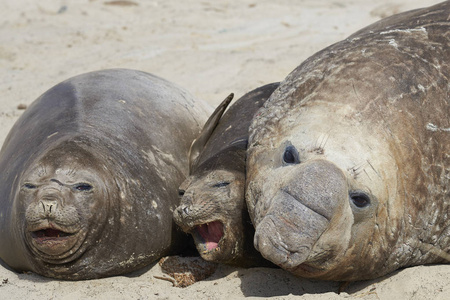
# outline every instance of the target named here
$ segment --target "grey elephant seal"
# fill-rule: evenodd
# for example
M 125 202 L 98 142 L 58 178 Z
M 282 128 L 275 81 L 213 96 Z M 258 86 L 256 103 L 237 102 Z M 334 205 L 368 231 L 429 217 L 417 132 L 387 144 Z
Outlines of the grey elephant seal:
M 121 69 L 113 69 L 84 74 L 67 80 L 50 89 L 36 100 L 18 120 L 9 133 L 0 154 L 0 258 L 15 270 L 29 270 L 45 276 L 72 280 L 96 278 L 129 272 L 153 262 L 171 251 L 181 250 L 180 245 L 186 235 L 173 225 L 172 212 L 179 202 L 176 188 L 188 174 L 188 153 L 191 143 L 199 133 L 209 114 L 206 108 L 185 91 L 164 79 L 140 71 Z
M 253 116 L 279 85 L 279 83 L 272 83 L 256 89 L 246 94 L 232 105 L 222 117 L 224 111 L 230 102 L 232 97 L 228 97 L 216 110 L 205 125 L 201 135 L 192 146 L 194 155 L 191 174 L 180 187 L 180 192 L 182 196 L 180 204 L 174 212 L 174 220 L 184 231 L 192 234 L 197 249 L 204 260 L 236 265 L 244 267 L 269 265 L 253 247 L 253 241 L 254 229 L 250 222 L 244 197 L 245 181 L 245 168 L 246 152 L 248 141 L 248 130 Z
M 272 95 L 253 122 L 250 129 L 247 172 L 247 198 L 250 216 L 256 228 L 254 244 L 265 258 L 298 276 L 339 281 L 350 281 L 376 278 L 403 267 L 448 261 L 450 246 L 450 191 L 450 98 L 450 0 L 431 7 L 407 12 L 384 19 L 313 55 L 292 72 Z

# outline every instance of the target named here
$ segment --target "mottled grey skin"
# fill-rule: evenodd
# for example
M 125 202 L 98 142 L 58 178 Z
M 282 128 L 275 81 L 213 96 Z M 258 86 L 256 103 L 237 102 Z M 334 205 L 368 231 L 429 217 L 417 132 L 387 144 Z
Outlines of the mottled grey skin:
M 264 257 L 298 276 L 329 280 L 350 281 L 374 278 L 404 267 L 423 264 L 447 262 L 450 256 L 450 196 L 449 192 L 450 156 L 450 1 L 438 5 L 393 16 L 370 26 L 312 56 L 292 72 L 272 95 L 253 122 L 250 129 L 247 171 L 247 199 L 250 215 L 256 229 L 254 244 Z
M 211 134 L 202 147 L 198 157 L 194 159 L 190 176 L 186 179 L 180 187 L 180 192 L 182 196 L 181 203 L 174 212 L 174 220 L 184 231 L 192 234 L 197 249 L 204 260 L 236 265 L 244 267 L 269 265 L 253 247 L 253 241 L 254 229 L 250 222 L 244 197 L 245 181 L 245 164 L 248 139 L 248 129 L 253 116 L 277 87 L 280 83 L 273 83 L 254 90 L 245 95 L 232 105 L 220 120 L 220 116 L 228 105 L 227 98 L 210 119 L 217 119 L 218 125 L 208 121 L 204 131 L 210 131 Z
M 173 251 L 182 251 L 181 244 L 187 236 L 173 225 L 172 212 L 179 202 L 177 190 L 172 187 L 180 185 L 188 174 L 188 153 L 191 143 L 199 133 L 208 115 L 201 102 L 196 101 L 185 91 L 163 79 L 144 72 L 122 69 L 113 69 L 79 75 L 56 85 L 34 101 L 12 128 L 0 153 L 0 258 L 17 271 L 32 271 L 45 276 L 72 280 L 96 278 L 126 273 L 146 265 Z

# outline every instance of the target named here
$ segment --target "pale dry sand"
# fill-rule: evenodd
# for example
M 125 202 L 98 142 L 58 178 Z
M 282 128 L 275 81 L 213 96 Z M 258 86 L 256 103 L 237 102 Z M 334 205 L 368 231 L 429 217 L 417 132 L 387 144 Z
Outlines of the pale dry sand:
M 364 26 L 391 14 L 440 2 L 428 0 L 329 0 L 283 0 L 179 1 L 171 0 L 110 3 L 98 0 L 85 1 L 65 0 L 1 0 L 0 8 L 0 145 L 22 111 L 17 109 L 19 104 L 27 105 L 52 86 L 74 75 L 99 69 L 120 67 L 138 69 L 156 74 L 180 85 L 198 97 L 216 105 L 232 91 L 238 98 L 246 92 L 264 84 L 281 80 L 306 58 L 324 47 L 342 39 Z M 73 282 L 58 281 L 31 274 L 17 274 L 0 265 L 0 299 L 235 299 L 239 298 L 308 299 L 450 299 L 450 265 L 422 266 L 403 270 L 381 279 L 351 284 L 342 294 L 337 294 L 339 283 L 313 281 L 297 278 L 281 270 L 260 268 L 244 269 L 220 266 L 213 276 L 184 289 L 172 287 L 169 282 L 155 279 L 153 275 L 162 275 L 158 265 L 153 265 L 135 274 L 97 280 Z

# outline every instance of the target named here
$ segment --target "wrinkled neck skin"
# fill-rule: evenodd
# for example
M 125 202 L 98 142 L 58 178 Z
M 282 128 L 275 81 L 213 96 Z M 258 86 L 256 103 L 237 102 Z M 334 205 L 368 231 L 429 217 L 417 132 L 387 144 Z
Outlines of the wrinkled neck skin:
M 407 195 L 414 196 L 414 187 L 405 185 L 405 161 L 414 158 L 394 134 L 375 122 L 367 122 L 358 110 L 349 105 L 315 100 L 291 109 L 265 137 L 252 144 L 249 150 L 247 200 L 251 217 L 256 229 L 255 246 L 265 258 L 299 276 L 319 279 L 351 281 L 378 277 L 404 266 L 443 260 L 431 254 L 419 241 L 434 244 L 445 228 L 435 233 L 434 242 L 427 240 L 425 231 L 419 236 L 414 231 L 416 226 L 428 226 L 419 214 L 426 215 L 430 213 L 425 207 L 420 214 Z
M 184 231 L 192 234 L 198 251 L 204 260 L 227 263 L 232 263 L 241 258 L 243 254 L 243 249 L 245 240 L 242 215 L 242 211 L 245 210 L 244 191 L 245 174 L 241 172 L 222 169 L 216 170 L 207 170 L 199 174 L 193 175 L 186 179 L 180 187 L 180 190 L 183 195 L 181 199 L 180 204 L 174 212 L 174 220 Z
M 17 189 L 14 214 L 23 214 L 25 218 L 16 216 L 16 219 L 21 221 L 18 228 L 18 233 L 25 242 L 23 246 L 31 268 L 36 273 L 50 277 L 67 279 L 90 278 L 102 277 L 108 266 L 93 266 L 92 262 L 100 259 L 108 253 L 107 246 L 118 232 L 115 219 L 121 214 L 110 210 L 113 203 L 118 197 L 118 192 L 111 188 L 112 183 L 107 178 L 114 178 L 105 169 L 100 172 L 92 167 L 95 163 L 86 157 L 65 158 L 57 151 L 37 161 L 22 175 Z

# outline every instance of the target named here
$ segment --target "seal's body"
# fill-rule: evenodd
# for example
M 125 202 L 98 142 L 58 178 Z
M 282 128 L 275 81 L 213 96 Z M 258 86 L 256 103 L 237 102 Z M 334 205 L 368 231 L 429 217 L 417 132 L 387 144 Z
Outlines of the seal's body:
M 450 155 L 450 1 L 430 7 L 412 11 L 390 17 L 360 31 L 346 39 L 315 54 L 292 72 L 272 95 L 251 126 L 247 171 L 247 198 L 250 215 L 256 229 L 254 245 L 267 259 L 299 276 L 331 280 L 348 281 L 379 277 L 402 267 L 448 261 L 450 246 L 450 197 L 449 193 Z
M 211 117 L 203 130 L 202 137 L 196 140 L 204 142 L 199 145 L 195 143 L 192 148 L 198 148 L 199 156 L 194 159 L 190 176 L 186 179 L 180 187 L 182 198 L 179 206 L 174 212 L 174 220 L 185 231 L 192 234 L 198 251 L 204 260 L 237 265 L 243 267 L 270 265 L 253 247 L 253 241 L 254 229 L 250 222 L 244 197 L 245 181 L 245 168 L 246 152 L 248 141 L 248 128 L 254 115 L 280 83 L 272 83 L 256 89 L 246 94 L 234 103 L 221 118 L 223 112 L 231 99 L 226 99 Z M 208 138 L 204 138 L 204 132 L 208 132 Z
M 74 77 L 55 86 L 35 101 L 18 120 L 7 137 L 0 154 L 0 258 L 15 270 L 30 270 L 45 276 L 72 280 L 96 278 L 126 273 L 148 264 L 177 248 L 184 234 L 173 226 L 172 211 L 179 202 L 176 188 L 188 174 L 188 151 L 193 140 L 199 133 L 208 115 L 206 107 L 183 90 L 167 81 L 144 72 L 122 69 L 113 69 L 89 73 Z

